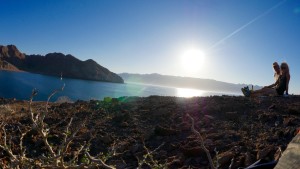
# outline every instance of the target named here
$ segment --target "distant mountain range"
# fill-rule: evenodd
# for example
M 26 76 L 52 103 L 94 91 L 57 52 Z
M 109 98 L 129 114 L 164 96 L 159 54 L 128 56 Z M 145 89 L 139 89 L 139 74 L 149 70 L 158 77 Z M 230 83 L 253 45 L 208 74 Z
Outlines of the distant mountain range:
M 65 55 L 61 53 L 49 53 L 44 56 L 40 55 L 27 55 L 19 51 L 16 46 L 12 45 L 4 46 L 0 45 L 0 70 L 20 71 L 24 71 L 41 74 L 55 76 L 60 76 L 79 79 L 101 81 L 119 83 L 124 83 L 124 81 L 130 83 L 139 83 L 173 87 L 182 88 L 191 88 L 209 91 L 224 92 L 237 93 L 241 93 L 241 88 L 248 84 L 236 84 L 223 82 L 210 79 L 205 79 L 186 77 L 172 76 L 156 74 L 132 74 L 126 73 L 116 74 L 101 66 L 91 59 L 84 61 L 82 61 L 71 55 Z M 254 89 L 260 88 L 260 86 L 255 85 Z
M 222 92 L 237 93 L 241 93 L 241 88 L 247 86 L 252 86 L 249 84 L 236 84 L 223 82 L 210 79 L 193 78 L 189 77 L 185 77 L 173 76 L 156 74 L 138 74 L 120 73 L 122 74 L 118 74 L 123 78 L 125 82 L 132 83 L 139 83 L 156 85 L 173 87 L 182 88 L 190 88 L 202 90 L 219 92 L 224 93 Z M 254 85 L 253 87 L 255 90 L 261 88 L 260 86 Z
M 27 55 L 19 51 L 16 46 L 10 45 L 4 46 L 0 45 L 0 70 L 23 71 L 47 75 L 56 76 L 60 76 L 79 79 L 101 81 L 119 83 L 124 83 L 124 81 L 121 77 L 98 64 L 91 59 L 84 61 L 82 61 L 71 55 L 65 55 L 61 53 L 50 53 L 44 56 L 40 55 Z

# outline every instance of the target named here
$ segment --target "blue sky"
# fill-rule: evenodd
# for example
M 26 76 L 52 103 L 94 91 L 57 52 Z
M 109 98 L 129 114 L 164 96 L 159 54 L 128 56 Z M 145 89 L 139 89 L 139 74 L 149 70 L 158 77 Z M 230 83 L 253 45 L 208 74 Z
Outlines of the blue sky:
M 251 83 L 259 85 L 267 85 L 273 83 L 273 76 L 272 63 L 276 61 L 280 62 L 285 61 L 289 63 L 291 71 L 290 93 L 300 94 L 300 56 L 300 1 L 296 0 L 173 0 L 22 0 L 1 0 L 1 10 L 0 45 L 14 44 L 23 52 L 27 54 L 40 54 L 44 55 L 51 52 L 61 52 L 65 54 L 71 54 L 82 60 L 93 59 L 103 66 L 117 73 L 127 72 L 132 73 L 156 73 L 172 75 L 205 78 L 234 83 Z M 201 50 L 206 54 L 196 70 L 191 70 L 182 64 L 182 54 L 191 49 Z

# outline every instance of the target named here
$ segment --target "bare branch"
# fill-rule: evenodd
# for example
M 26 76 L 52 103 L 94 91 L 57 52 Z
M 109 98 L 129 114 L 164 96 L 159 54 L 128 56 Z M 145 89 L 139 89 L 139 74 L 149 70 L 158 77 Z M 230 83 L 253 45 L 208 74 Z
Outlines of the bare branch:
M 5 145 L 1 145 L 0 143 L 0 148 L 1 148 L 9 154 L 9 155 L 12 159 L 12 161 L 16 161 L 17 159 L 15 155 L 13 153 L 11 149 L 7 144 L 7 134 L 5 128 L 6 124 L 3 124 L 2 122 L 1 126 L 2 126 L 1 128 L 3 132 L 4 136 L 3 137 L 3 144 Z
M 24 136 L 31 130 L 27 130 L 24 132 L 21 131 L 20 127 L 18 127 L 18 129 L 20 132 L 21 133 L 20 142 L 19 147 L 20 145 L 20 158 L 25 158 L 26 157 L 25 154 L 26 150 L 23 146 L 23 140 Z
M 63 91 L 65 86 L 65 82 L 62 87 L 62 88 L 54 90 L 49 96 L 47 100 L 46 107 L 46 111 L 48 111 L 48 108 L 47 110 L 49 102 L 52 97 L 57 93 Z
M 36 116 L 34 116 L 34 114 L 32 110 L 32 104 L 34 96 L 36 96 L 38 92 L 36 89 L 33 89 L 32 92 L 29 103 L 29 111 L 31 115 L 31 120 L 36 127 L 37 125 L 37 119 L 38 115 Z
M 94 158 L 86 151 L 85 153 L 90 161 L 101 165 L 104 169 L 115 169 L 115 168 L 110 166 L 106 164 L 100 159 L 96 159 Z
M 188 113 L 187 116 L 191 119 L 192 123 L 191 129 L 194 134 L 196 134 L 198 138 L 199 138 L 201 143 L 201 147 L 205 152 L 208 158 L 210 165 L 212 169 L 216 169 L 216 167 L 214 166 L 212 158 L 209 151 L 205 146 L 204 143 L 203 138 L 199 132 L 194 128 L 194 120 Z
M 143 148 L 145 149 L 147 153 L 144 159 L 143 160 L 144 163 L 147 157 L 150 157 L 151 162 L 154 164 L 155 164 L 157 163 L 153 160 L 152 155 L 153 153 L 157 151 L 163 146 L 164 146 L 165 142 L 164 142 L 158 147 L 152 151 L 149 151 L 147 147 L 146 148 L 145 144 L 143 140 Z

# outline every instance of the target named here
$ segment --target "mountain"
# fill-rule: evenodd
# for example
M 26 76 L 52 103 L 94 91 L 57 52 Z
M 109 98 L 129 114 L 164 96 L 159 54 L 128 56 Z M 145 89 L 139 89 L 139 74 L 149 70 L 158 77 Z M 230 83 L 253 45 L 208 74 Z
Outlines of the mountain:
M 18 68 L 4 60 L 2 60 L 4 61 L 0 60 L 0 70 L 4 70 L 15 71 L 20 71 Z
M 249 85 L 243 84 L 236 84 L 218 81 L 210 79 L 193 78 L 189 77 L 185 77 L 173 76 L 156 74 L 138 74 L 120 73 L 122 74 L 118 74 L 123 78 L 125 82 L 150 84 L 155 85 L 167 86 L 181 88 L 190 88 L 204 90 L 209 91 L 222 92 L 237 93 L 241 93 L 241 88 L 247 86 L 251 86 L 248 84 Z M 261 88 L 262 87 L 256 85 L 252 88 L 257 89 Z
M 94 60 L 90 59 L 82 61 L 71 55 L 65 55 L 61 53 L 50 53 L 44 56 L 40 55 L 27 55 L 19 51 L 15 45 L 1 46 L 0 44 L 0 58 L 1 68 L 7 70 L 14 70 L 13 68 L 24 71 L 41 74 L 55 76 L 60 76 L 79 79 L 101 81 L 119 83 L 124 83 L 124 81 L 121 77 L 98 64 Z M 11 67 L 5 66 L 7 64 Z

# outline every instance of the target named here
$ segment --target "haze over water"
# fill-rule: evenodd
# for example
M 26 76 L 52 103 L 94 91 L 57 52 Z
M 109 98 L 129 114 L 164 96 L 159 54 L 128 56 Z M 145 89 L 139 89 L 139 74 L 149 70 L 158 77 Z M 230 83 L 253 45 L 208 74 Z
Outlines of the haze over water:
M 226 93 L 209 92 L 200 90 L 180 88 L 169 87 L 141 84 L 127 83 L 123 84 L 102 82 L 73 79 L 63 78 L 62 80 L 58 77 L 47 76 L 43 75 L 35 74 L 24 72 L 16 72 L 0 71 L 0 97 L 10 98 L 14 98 L 22 100 L 29 100 L 31 93 L 33 89 L 37 89 L 38 93 L 34 100 L 46 101 L 48 97 L 54 90 L 61 89 L 64 84 L 65 84 L 64 90 L 54 95 L 51 101 L 56 101 L 59 99 L 65 100 L 67 97 L 73 101 L 80 100 L 89 100 L 94 99 L 101 100 L 105 97 L 111 97 L 116 98 L 124 96 L 136 96 L 145 97 L 153 95 L 186 97 L 199 96 L 221 95 Z

